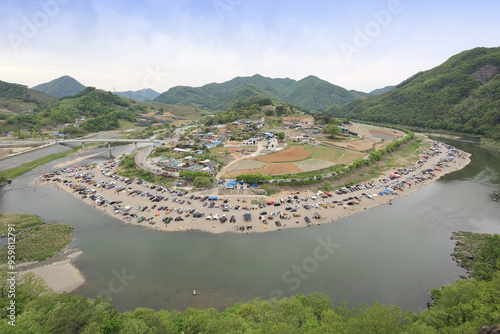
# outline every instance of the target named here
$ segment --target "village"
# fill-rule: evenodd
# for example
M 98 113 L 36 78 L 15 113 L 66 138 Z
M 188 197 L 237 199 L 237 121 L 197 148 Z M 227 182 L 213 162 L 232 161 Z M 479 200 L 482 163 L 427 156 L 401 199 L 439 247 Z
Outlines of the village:
M 461 168 L 470 161 L 468 157 L 455 148 L 441 143 L 433 142 L 431 148 L 421 153 L 416 165 L 389 171 L 382 177 L 359 184 L 341 187 L 331 191 L 303 191 L 281 192 L 273 196 L 258 195 L 255 191 L 241 192 L 235 190 L 258 188 L 258 185 L 245 184 L 240 181 L 219 180 L 211 189 L 196 189 L 186 186 L 186 183 L 176 182 L 176 186 L 166 187 L 136 178 L 132 179 L 118 175 L 117 169 L 123 157 L 98 166 L 91 164 L 62 168 L 43 175 L 39 179 L 40 184 L 55 184 L 60 188 L 78 197 L 83 201 L 127 223 L 137 224 L 164 231 L 201 230 L 213 233 L 232 232 L 255 232 L 274 231 L 292 227 L 309 227 L 331 222 L 343 217 L 363 211 L 375 206 L 392 203 L 397 197 L 408 194 L 449 172 Z

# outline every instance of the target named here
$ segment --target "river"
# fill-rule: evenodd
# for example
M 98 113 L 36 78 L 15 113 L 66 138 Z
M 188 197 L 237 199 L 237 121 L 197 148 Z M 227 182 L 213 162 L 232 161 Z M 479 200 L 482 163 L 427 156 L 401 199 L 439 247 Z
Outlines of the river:
M 464 169 L 448 175 L 410 195 L 393 201 L 393 205 L 382 206 L 333 223 L 309 228 L 284 230 L 277 232 L 249 234 L 224 234 L 214 235 L 193 231 L 174 233 L 163 233 L 137 226 L 127 225 L 92 208 L 53 186 L 34 187 L 34 178 L 50 170 L 50 166 L 42 166 L 18 178 L 11 184 L 0 188 L 0 212 L 24 212 L 39 215 L 42 219 L 67 223 L 74 227 L 74 241 L 71 246 L 82 250 L 83 254 L 75 260 L 75 264 L 87 279 L 74 293 L 93 298 L 99 295 L 112 296 L 114 304 L 119 311 L 133 310 L 138 307 L 147 307 L 155 309 L 184 310 L 188 307 L 206 308 L 211 306 L 221 308 L 257 297 L 268 298 L 318 291 L 326 294 L 336 303 L 354 306 L 360 303 L 377 301 L 417 312 L 425 309 L 430 290 L 441 285 L 452 283 L 466 272 L 453 262 L 450 255 L 453 251 L 454 242 L 450 240 L 451 232 L 459 230 L 500 234 L 499 203 L 490 200 L 489 195 L 500 187 L 500 153 L 484 149 L 470 143 L 446 141 L 451 144 L 472 154 L 472 162 Z M 97 149 L 103 153 L 91 160 L 108 160 L 107 149 Z M 113 147 L 113 154 L 120 155 L 127 147 Z M 71 156 L 49 163 L 52 165 L 75 158 Z

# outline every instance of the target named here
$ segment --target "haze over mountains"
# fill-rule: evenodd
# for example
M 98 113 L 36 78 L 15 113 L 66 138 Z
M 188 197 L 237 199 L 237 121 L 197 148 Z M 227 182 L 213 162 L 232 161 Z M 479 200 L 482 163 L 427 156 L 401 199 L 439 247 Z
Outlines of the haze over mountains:
M 113 93 L 117 95 L 124 98 L 130 98 L 140 102 L 148 102 L 153 100 L 161 94 L 152 89 L 148 88 L 136 91 L 116 92 Z
M 149 101 L 154 98 L 154 102 L 222 111 L 229 109 L 237 102 L 250 104 L 254 102 L 285 103 L 316 112 L 326 112 L 336 117 L 426 128 L 450 130 L 486 136 L 500 139 L 500 47 L 494 48 L 477 48 L 459 53 L 433 69 L 418 73 L 396 86 L 392 86 L 366 93 L 346 89 L 329 83 L 314 76 L 310 76 L 298 81 L 291 79 L 274 79 L 258 75 L 250 77 L 238 77 L 223 83 L 213 83 L 198 87 L 176 86 L 158 96 L 157 92 L 147 89 L 136 92 L 122 92 L 113 94 L 141 101 Z M 35 87 L 47 93 L 31 89 L 22 85 L 0 82 L 0 108 L 8 111 L 21 112 L 42 110 L 58 96 L 63 97 L 86 88 L 70 76 L 66 76 Z M 124 103 L 101 94 L 100 98 L 106 97 L 106 101 L 99 103 L 107 109 L 102 114 L 108 114 L 111 101 L 123 109 Z M 54 111 L 60 113 L 74 113 L 70 110 L 65 111 L 67 103 L 60 103 L 58 108 L 46 108 L 44 115 Z M 97 108 L 93 113 L 100 113 Z

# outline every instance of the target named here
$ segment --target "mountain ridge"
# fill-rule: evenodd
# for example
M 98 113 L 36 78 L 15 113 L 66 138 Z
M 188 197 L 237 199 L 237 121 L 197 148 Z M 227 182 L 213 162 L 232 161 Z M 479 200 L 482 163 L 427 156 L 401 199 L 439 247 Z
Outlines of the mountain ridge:
M 0 109 L 15 113 L 20 113 L 27 112 L 39 107 L 50 104 L 56 99 L 50 95 L 43 92 L 28 88 L 28 86 L 20 84 L 6 82 L 0 80 Z
M 363 100 L 357 99 L 338 108 L 333 106 L 325 108 L 324 111 L 331 112 L 334 116 L 354 119 L 434 129 L 443 129 L 485 136 L 500 139 L 500 47 L 494 48 L 476 48 L 464 51 L 451 57 L 442 64 L 426 71 L 419 72 L 399 84 L 392 90 L 384 94 L 373 96 Z
M 65 97 L 74 95 L 79 93 L 83 91 L 87 87 L 83 85 L 75 79 L 67 75 L 63 76 L 48 82 L 40 84 L 36 86 L 32 87 L 32 89 L 44 92 L 57 98 Z
M 236 102 L 251 102 L 256 99 L 269 98 L 276 102 L 281 102 L 291 104 L 308 109 L 316 110 L 332 103 L 343 104 L 357 98 L 355 94 L 339 86 L 334 85 L 315 76 L 309 76 L 297 81 L 289 78 L 273 78 L 265 77 L 259 74 L 248 77 L 237 77 L 222 83 L 210 83 L 200 87 L 176 86 L 158 96 L 154 101 L 170 104 L 189 105 L 195 105 L 214 110 L 226 110 Z M 244 91 L 250 90 L 260 93 L 251 95 L 249 99 L 241 101 L 237 98 L 245 95 Z

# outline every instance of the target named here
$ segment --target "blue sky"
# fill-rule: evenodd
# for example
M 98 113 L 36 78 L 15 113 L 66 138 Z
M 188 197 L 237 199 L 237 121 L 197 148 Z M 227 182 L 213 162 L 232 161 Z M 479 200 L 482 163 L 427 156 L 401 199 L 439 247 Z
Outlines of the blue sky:
M 491 0 L 468 1 L 388 0 L 319 1 L 227 0 L 100 1 L 92 0 L 2 0 L 0 7 L 0 80 L 33 86 L 68 74 L 82 83 L 111 91 L 137 90 L 149 87 L 161 92 L 178 85 L 200 86 L 212 82 L 223 82 L 238 76 L 250 76 L 257 73 L 268 77 L 300 79 L 312 74 L 345 88 L 367 91 L 399 83 L 417 72 L 437 66 L 456 53 L 479 46 L 490 47 L 499 46 L 500 21 L 497 16 L 500 11 L 500 2 Z

